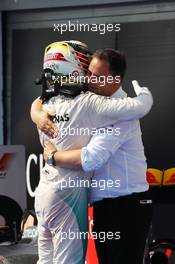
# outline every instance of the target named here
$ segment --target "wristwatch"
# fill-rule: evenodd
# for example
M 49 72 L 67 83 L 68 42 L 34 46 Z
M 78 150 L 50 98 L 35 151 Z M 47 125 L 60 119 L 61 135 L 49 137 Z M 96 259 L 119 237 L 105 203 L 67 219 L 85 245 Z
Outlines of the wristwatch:
M 54 158 L 54 154 L 58 151 L 56 150 L 48 154 L 47 160 L 47 164 L 51 166 L 56 166 Z

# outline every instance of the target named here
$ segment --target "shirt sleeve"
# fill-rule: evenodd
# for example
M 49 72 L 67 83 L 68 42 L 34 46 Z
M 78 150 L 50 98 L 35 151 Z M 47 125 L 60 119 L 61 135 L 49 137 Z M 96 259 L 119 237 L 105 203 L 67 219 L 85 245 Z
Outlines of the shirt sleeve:
M 87 146 L 82 148 L 81 155 L 81 159 L 82 167 L 85 172 L 89 172 L 101 168 L 118 149 L 119 147 L 131 137 L 132 137 L 134 131 L 137 129 L 138 123 L 137 123 L 133 126 L 134 125 L 129 123 L 131 122 L 123 122 L 124 124 L 121 122 L 118 122 L 118 127 L 107 127 L 105 133 L 97 133 L 99 134 L 93 136 Z M 109 134 L 109 129 L 113 132 Z
M 87 109 L 87 113 L 92 124 L 94 128 L 95 127 L 107 126 L 111 124 L 120 120 L 124 120 L 127 121 L 137 119 L 139 119 L 146 115 L 150 110 L 152 106 L 153 102 L 153 100 L 151 92 L 145 87 L 142 88 L 141 87 L 138 96 L 133 98 L 128 97 L 121 99 L 123 98 L 112 98 L 101 96 L 91 93 L 89 97 Z

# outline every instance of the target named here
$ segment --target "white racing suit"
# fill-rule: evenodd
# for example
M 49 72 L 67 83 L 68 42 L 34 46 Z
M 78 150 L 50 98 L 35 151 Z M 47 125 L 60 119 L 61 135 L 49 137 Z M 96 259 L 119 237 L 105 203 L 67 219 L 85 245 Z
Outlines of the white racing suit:
M 81 170 L 73 170 L 56 167 L 45 164 L 40 176 L 40 181 L 35 194 L 35 209 L 38 221 L 38 227 L 39 237 L 38 242 L 39 250 L 39 259 L 37 264 L 85 264 L 85 258 L 88 234 L 87 199 L 87 188 L 91 174 L 86 174 Z M 133 98 L 115 99 L 99 96 L 89 92 L 83 93 L 72 99 L 68 99 L 62 96 L 57 96 L 50 99 L 42 108 L 56 113 L 56 117 L 59 134 L 57 138 L 51 141 L 59 150 L 74 149 L 83 147 L 88 143 L 92 135 L 97 132 L 96 128 L 107 126 L 119 120 L 129 120 L 141 118 L 151 109 L 152 103 L 152 98 L 151 94 L 147 88 L 141 88 L 138 97 Z M 43 146 L 49 139 L 39 130 L 40 140 Z

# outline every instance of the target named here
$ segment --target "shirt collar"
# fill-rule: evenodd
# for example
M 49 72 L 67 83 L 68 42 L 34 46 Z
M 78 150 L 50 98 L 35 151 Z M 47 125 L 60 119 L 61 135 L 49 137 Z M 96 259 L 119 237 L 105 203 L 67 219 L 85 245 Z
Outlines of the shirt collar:
M 122 89 L 122 86 L 120 86 L 120 88 L 113 94 L 112 94 L 111 98 L 122 98 L 127 97 L 127 96 L 126 92 Z

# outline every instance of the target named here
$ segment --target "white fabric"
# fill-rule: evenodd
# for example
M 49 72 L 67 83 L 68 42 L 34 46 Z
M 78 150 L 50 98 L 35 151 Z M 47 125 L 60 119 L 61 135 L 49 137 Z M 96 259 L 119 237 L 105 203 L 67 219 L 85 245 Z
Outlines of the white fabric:
M 103 127 L 107 126 L 117 121 L 122 120 L 131 120 L 143 117 L 151 109 L 152 103 L 152 96 L 147 88 L 140 88 L 140 92 L 138 97 L 132 98 L 118 98 L 112 97 L 112 98 L 100 96 L 94 94 L 89 92 L 80 95 L 73 99 L 74 100 L 64 98 L 59 96 L 51 98 L 49 102 L 43 107 L 48 111 L 56 112 L 56 116 L 64 116 L 65 113 L 70 117 L 69 121 L 65 121 L 57 123 L 58 128 L 59 132 L 59 136 L 51 142 L 59 149 L 67 150 L 66 149 L 80 148 L 84 146 L 88 143 L 90 139 L 96 132 L 96 128 Z M 57 182 L 60 183 L 65 180 L 70 178 L 72 179 L 81 178 L 83 174 L 82 170 L 76 171 L 78 170 L 73 171 L 73 170 L 56 167 L 55 168 L 47 167 L 47 173 L 51 174 L 50 177 L 57 177 Z M 43 146 L 44 142 L 49 139 L 40 131 L 40 139 Z
M 119 135 L 115 133 L 111 134 L 103 133 L 93 136 L 89 144 L 85 147 L 82 150 L 81 156 L 83 169 L 87 172 L 95 170 L 93 175 L 90 192 L 90 203 L 109 197 L 117 197 L 130 194 L 136 192 L 142 192 L 148 190 L 148 184 L 146 180 L 146 171 L 147 167 L 146 160 L 144 153 L 144 149 L 141 137 L 141 133 L 140 124 L 138 120 L 132 121 L 120 121 L 115 123 L 111 128 L 115 131 L 120 131 Z M 126 93 L 120 88 L 111 98 L 126 97 Z M 105 183 L 105 188 L 102 188 L 102 182 Z
M 75 233 L 82 230 L 87 231 L 87 193 L 85 188 L 71 188 L 69 185 L 70 179 L 75 181 L 84 177 L 89 178 L 91 174 L 87 174 L 81 170 L 73 170 L 50 166 L 46 164 L 41 173 L 40 182 L 36 192 L 36 199 L 35 208 L 38 220 L 39 242 L 39 260 L 37 264 L 84 264 L 86 244 L 87 239 L 65 240 L 61 242 L 60 237 L 54 235 L 62 232 L 66 232 L 70 231 Z M 57 147 L 64 150 L 74 148 L 80 148 L 88 144 L 94 130 L 99 127 L 108 125 L 115 121 L 122 119 L 128 120 L 144 116 L 150 110 L 152 103 L 152 97 L 147 88 L 146 90 L 134 99 L 129 98 L 121 99 L 111 99 L 88 92 L 80 95 L 73 99 L 67 99 L 61 96 L 51 98 L 48 103 L 43 106 L 46 111 L 51 111 L 56 113 L 56 118 L 59 122 L 56 123 L 59 131 L 59 136 L 51 142 Z M 39 130 L 40 140 L 43 146 L 50 139 Z M 66 118 L 63 122 L 59 120 Z
M 36 192 L 35 209 L 38 221 L 38 235 L 39 233 L 38 246 L 39 259 L 37 264 L 65 264 L 69 263 L 74 264 L 84 264 L 85 254 L 86 251 L 87 235 L 83 241 L 80 236 L 81 233 L 83 238 L 87 231 L 87 194 L 85 189 L 81 188 L 66 188 L 62 190 L 59 189 L 53 184 L 41 181 L 43 182 L 40 182 Z

